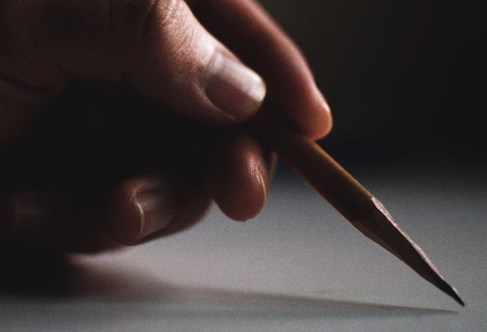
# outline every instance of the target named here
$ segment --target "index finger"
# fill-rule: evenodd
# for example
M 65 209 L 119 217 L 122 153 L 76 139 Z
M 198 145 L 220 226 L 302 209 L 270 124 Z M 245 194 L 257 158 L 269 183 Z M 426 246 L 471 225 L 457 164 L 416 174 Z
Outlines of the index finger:
M 323 138 L 332 128 L 332 115 L 324 97 L 317 87 L 312 73 L 304 56 L 296 45 L 258 3 L 252 0 L 187 0 L 195 14 L 211 32 L 221 40 L 245 62 L 256 70 L 265 79 L 268 90 L 268 97 L 273 106 L 286 116 L 305 134 L 314 139 Z

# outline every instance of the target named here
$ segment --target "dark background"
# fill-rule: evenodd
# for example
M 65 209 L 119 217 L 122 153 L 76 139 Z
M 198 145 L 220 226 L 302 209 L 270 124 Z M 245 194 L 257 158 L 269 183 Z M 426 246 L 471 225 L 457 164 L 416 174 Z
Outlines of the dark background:
M 321 143 L 339 159 L 348 158 L 363 160 L 367 158 L 438 158 L 447 162 L 484 163 L 486 147 L 483 96 L 484 79 L 481 73 L 481 63 L 484 59 L 479 50 L 486 36 L 481 31 L 481 11 L 469 2 L 415 0 L 411 1 L 365 0 L 342 1 L 336 0 L 261 0 L 262 4 L 274 17 L 302 49 L 314 72 L 319 86 L 326 94 L 334 115 L 334 130 Z

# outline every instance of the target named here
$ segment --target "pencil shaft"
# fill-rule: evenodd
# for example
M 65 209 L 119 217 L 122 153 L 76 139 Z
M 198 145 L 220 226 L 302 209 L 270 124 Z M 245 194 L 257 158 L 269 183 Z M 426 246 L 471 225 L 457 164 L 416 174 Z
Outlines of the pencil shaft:
M 379 201 L 317 144 L 298 133 L 283 127 L 266 123 L 265 127 L 257 125 L 258 131 L 263 141 L 279 154 L 282 159 L 300 175 L 354 226 L 365 235 L 392 253 L 424 278 L 452 297 L 463 306 L 463 302 L 454 288 L 447 284 L 436 268 L 423 251 L 403 230 Z

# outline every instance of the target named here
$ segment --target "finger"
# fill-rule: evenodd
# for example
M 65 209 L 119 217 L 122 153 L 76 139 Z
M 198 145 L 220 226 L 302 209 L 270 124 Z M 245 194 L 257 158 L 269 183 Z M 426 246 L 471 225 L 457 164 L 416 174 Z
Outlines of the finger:
M 196 15 L 210 31 L 229 47 L 245 62 L 253 66 L 266 82 L 268 90 L 268 98 L 276 108 L 294 122 L 297 127 L 312 138 L 320 138 L 324 136 L 331 130 L 332 124 L 331 112 L 322 94 L 316 86 L 312 73 L 301 52 L 298 48 L 283 31 L 255 1 L 249 0 L 211 0 L 207 1 L 191 0 L 189 2 Z
M 37 58 L 38 52 L 39 40 L 35 40 L 38 35 L 26 37 L 27 30 L 34 30 L 38 27 L 33 23 L 31 27 L 26 28 L 32 21 L 24 5 L 20 5 L 16 0 L 5 0 L 0 5 L 0 138 L 0 144 L 10 140 L 22 133 L 36 120 L 41 110 L 59 94 L 64 82 L 43 72 L 37 64 Z
M 134 64 L 128 69 L 127 76 L 130 83 L 138 90 L 156 99 L 162 104 L 173 107 L 189 116 L 215 123 L 231 123 L 248 119 L 259 107 L 265 96 L 265 85 L 260 77 L 234 57 L 225 47 L 206 31 L 196 19 L 184 1 L 159 1 L 153 11 L 146 28 L 147 33 L 142 37 L 140 51 L 135 57 Z
M 41 192 L 30 190 L 20 190 L 3 196 L 0 204 L 1 228 L 0 232 L 5 238 L 24 246 L 43 246 L 56 240 L 55 234 L 57 226 L 57 221 L 65 216 L 65 205 L 62 197 L 52 192 Z
M 257 140 L 249 134 L 244 132 L 239 132 L 231 135 L 216 156 L 208 176 L 208 185 L 213 198 L 221 210 L 229 217 L 239 221 L 243 221 L 254 217 L 261 211 L 265 204 L 267 197 L 268 187 L 274 163 L 273 157 L 270 153 L 263 149 Z
M 176 177 L 157 175 L 141 175 L 125 181 L 115 190 L 108 205 L 107 218 L 111 235 L 118 242 L 125 245 L 134 245 L 159 237 L 166 236 L 189 228 L 202 218 L 209 206 L 210 201 L 202 186 L 194 182 L 186 183 Z
M 47 250 L 61 253 L 68 252 L 96 252 L 116 249 L 120 246 L 115 243 L 108 233 L 102 218 L 102 209 L 88 198 L 84 200 L 66 193 L 32 189 L 30 190 L 20 190 L 5 196 L 0 205 L 0 237 L 4 243 L 8 243 L 11 247 L 22 248 L 22 250 Z
M 111 1 L 107 0 L 89 1 L 80 0 L 66 2 L 49 0 L 34 4 L 44 33 L 41 39 L 48 44 L 43 46 L 55 60 L 49 60 L 46 54 L 42 56 L 45 62 L 56 62 L 57 66 L 50 65 L 70 78 L 123 80 L 139 92 L 185 115 L 214 124 L 227 124 L 246 120 L 257 111 L 264 98 L 266 89 L 263 80 L 252 70 L 243 64 L 217 40 L 207 32 L 194 16 L 184 0 L 162 0 L 158 1 L 144 0 Z

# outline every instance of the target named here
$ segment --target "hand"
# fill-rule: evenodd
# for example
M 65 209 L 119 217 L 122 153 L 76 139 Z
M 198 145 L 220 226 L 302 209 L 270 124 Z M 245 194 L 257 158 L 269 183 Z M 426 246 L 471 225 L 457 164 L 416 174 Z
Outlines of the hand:
M 46 245 L 63 250 L 100 250 L 115 245 L 109 239 L 114 238 L 117 243 L 134 244 L 182 230 L 199 221 L 213 199 L 224 213 L 237 221 L 254 217 L 264 206 L 273 162 L 271 154 L 241 125 L 259 110 L 271 105 L 305 134 L 314 139 L 322 138 L 331 128 L 331 115 L 324 98 L 316 86 L 312 74 L 299 50 L 257 3 L 250 0 L 159 0 L 26 1 L 4 0 L 0 5 L 0 181 L 0 238 L 3 244 Z

